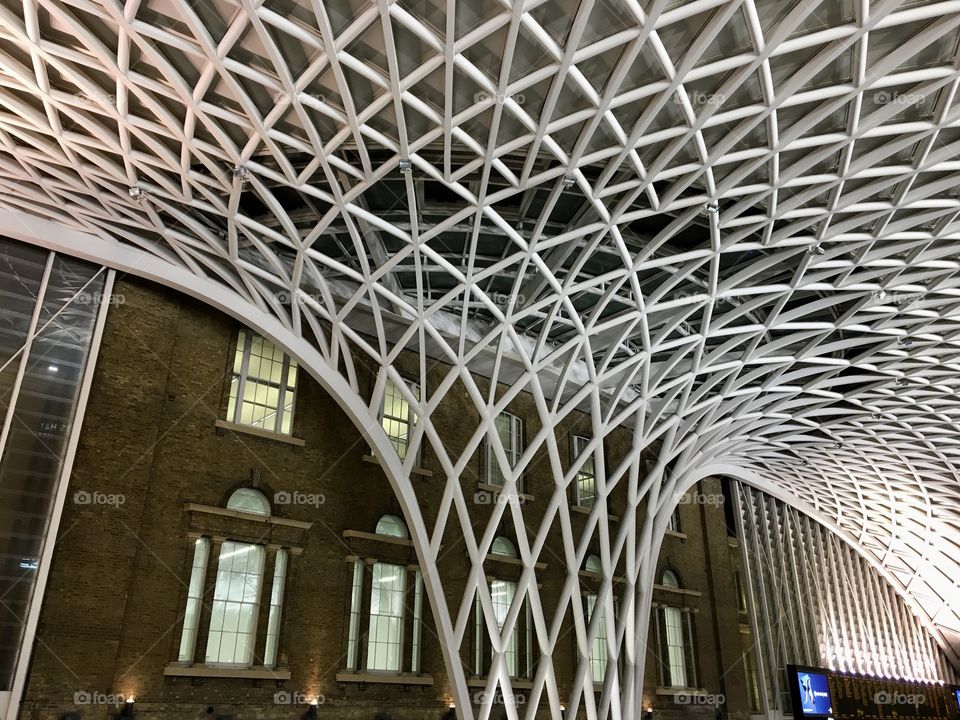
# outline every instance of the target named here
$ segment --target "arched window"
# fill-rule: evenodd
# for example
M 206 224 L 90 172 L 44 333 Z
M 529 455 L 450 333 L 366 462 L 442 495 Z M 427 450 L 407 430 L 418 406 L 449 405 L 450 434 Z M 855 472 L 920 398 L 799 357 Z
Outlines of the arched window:
M 226 507 L 229 509 L 258 515 L 267 516 L 271 515 L 271 509 L 270 504 L 266 497 L 258 490 L 251 488 L 240 488 L 233 492 L 227 502 Z
M 492 541 L 490 552 L 491 554 L 515 558 L 517 557 L 517 552 L 513 543 L 505 537 L 499 536 Z
M 405 524 L 399 517 L 392 515 L 385 515 L 381 517 L 376 526 L 375 534 L 401 538 L 407 538 L 408 534 Z
M 412 588 L 407 587 L 410 574 L 406 565 L 394 562 L 357 558 L 353 566 L 346 660 L 346 669 L 353 673 L 368 672 L 398 674 L 404 669 L 405 643 L 410 642 L 410 671 L 420 673 L 420 638 L 422 621 L 423 591 L 422 577 L 418 569 L 412 570 Z M 397 516 L 388 514 L 381 517 L 375 526 L 375 534 L 385 537 L 407 539 L 408 533 L 405 523 Z M 412 589 L 412 612 L 405 600 L 409 589 Z
M 658 652 L 660 659 L 660 685 L 667 687 L 693 687 L 697 684 L 693 616 L 689 609 L 666 604 L 657 608 L 656 621 L 656 629 Z M 661 585 L 672 590 L 679 590 L 683 587 L 680 578 L 674 570 L 668 568 L 664 570 L 661 576 Z
M 602 573 L 602 562 L 598 555 L 592 554 L 586 558 L 585 565 L 585 571 L 588 572 L 600 574 Z

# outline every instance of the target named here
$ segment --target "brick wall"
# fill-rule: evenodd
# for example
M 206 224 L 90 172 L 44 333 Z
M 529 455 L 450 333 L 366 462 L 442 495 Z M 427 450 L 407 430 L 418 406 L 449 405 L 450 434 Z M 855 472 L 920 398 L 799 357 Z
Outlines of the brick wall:
M 272 719 L 300 717 L 304 708 L 276 703 L 276 693 L 322 695 L 319 715 L 332 718 L 440 718 L 448 711 L 449 685 L 428 610 L 423 635 L 423 672 L 433 676 L 432 687 L 338 682 L 335 675 L 343 669 L 351 567 L 347 557 L 375 554 L 360 539 L 343 537 L 346 530 L 371 532 L 384 513 L 402 514 L 388 483 L 353 424 L 316 382 L 301 371 L 293 430 L 303 447 L 215 426 L 225 412 L 237 325 L 231 319 L 187 298 L 145 282 L 125 280 L 116 288 L 126 301 L 110 310 L 60 530 L 21 717 L 42 720 L 76 711 L 84 718 L 110 718 L 117 708 L 102 704 L 75 704 L 86 695 L 100 701 L 112 694 L 135 695 L 137 716 L 178 719 L 231 717 Z M 281 629 L 281 665 L 289 669 L 290 680 L 167 677 L 164 672 L 177 658 L 196 527 L 187 503 L 223 507 L 234 488 L 256 484 L 271 499 L 276 491 L 322 496 L 323 504 L 274 507 L 278 517 L 313 524 L 299 537 L 276 542 L 299 544 L 303 552 L 291 558 Z M 730 713 L 744 710 L 746 693 L 739 652 L 732 554 L 725 537 L 722 507 L 693 503 L 680 506 L 685 538 L 666 537 L 661 560 L 679 568 L 686 587 L 697 592 L 699 661 L 705 690 L 726 694 Z M 451 517 L 444 534 L 440 568 L 449 607 L 458 609 L 469 569 L 460 521 Z M 465 389 L 460 382 L 434 416 L 448 447 L 463 448 L 477 425 Z M 528 524 L 538 526 L 555 486 L 545 454 L 534 459 L 526 475 Z M 422 513 L 431 528 L 441 503 L 444 474 L 435 454 L 426 447 L 421 462 L 428 474 L 414 477 Z M 538 572 L 546 617 L 552 616 L 564 579 L 559 522 L 550 532 L 545 571 Z M 713 719 L 713 708 L 683 706 L 656 691 L 656 658 L 649 657 L 644 696 L 659 714 Z M 572 678 L 576 646 L 570 631 L 553 659 L 562 688 Z M 587 418 L 577 414 L 555 430 L 562 454 L 569 456 L 570 433 L 588 431 Z M 532 397 L 521 393 L 508 409 L 527 419 L 527 438 L 538 432 Z M 610 466 L 630 448 L 627 430 L 611 434 L 604 448 Z M 477 489 L 481 460 L 477 456 L 459 478 L 469 499 Z M 472 503 L 469 520 L 477 529 L 490 507 Z M 437 382 L 450 369 L 438 363 L 431 368 L 428 382 Z M 573 513 L 574 533 L 583 533 L 588 515 Z M 622 486 L 613 495 L 614 512 L 626 504 Z M 360 387 L 371 392 L 373 371 L 368 367 Z M 401 371 L 414 375 L 410 357 L 399 360 Z M 77 493 L 88 493 L 113 502 L 90 503 Z M 466 642 L 459 655 L 469 665 L 472 647 Z M 197 656 L 201 658 L 205 636 L 200 627 Z M 714 481 L 706 480 L 700 490 L 714 493 Z M 412 548 L 400 548 L 408 561 L 414 563 Z M 229 537 L 229 519 L 221 532 Z

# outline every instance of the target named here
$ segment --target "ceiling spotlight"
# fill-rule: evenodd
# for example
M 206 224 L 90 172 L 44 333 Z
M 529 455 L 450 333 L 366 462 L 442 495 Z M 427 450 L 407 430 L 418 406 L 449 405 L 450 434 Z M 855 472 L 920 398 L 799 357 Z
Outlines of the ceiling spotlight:
M 232 174 L 233 178 L 240 181 L 241 184 L 245 183 L 249 177 L 249 170 L 243 165 L 236 165 L 233 169 Z
M 909 347 L 913 342 L 911 338 L 907 336 L 902 336 L 898 338 L 898 344 L 907 347 Z
M 563 183 L 565 188 L 573 188 L 576 183 L 576 179 L 573 174 L 569 174 L 564 177 Z
M 881 289 L 876 292 L 875 295 L 878 300 L 882 301 L 886 299 L 888 294 L 885 290 L 881 288 Z
M 717 214 L 719 211 L 719 204 L 715 201 L 709 201 L 705 206 L 705 212 L 709 214 Z
M 821 256 L 825 254 L 825 250 L 820 244 L 816 244 L 810 248 L 810 252 L 815 255 Z
M 399 171 L 404 174 L 409 174 L 412 169 L 412 164 L 410 159 L 400 159 L 399 164 Z

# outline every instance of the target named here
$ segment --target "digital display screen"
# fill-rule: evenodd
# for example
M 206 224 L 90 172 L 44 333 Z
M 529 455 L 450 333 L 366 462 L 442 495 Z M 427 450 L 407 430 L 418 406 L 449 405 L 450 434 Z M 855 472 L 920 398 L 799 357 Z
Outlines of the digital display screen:
M 954 696 L 956 701 L 958 714 L 959 712 L 960 714 L 960 688 L 956 688 L 954 691 Z
M 795 670 L 800 694 L 800 704 L 804 716 L 828 716 L 832 714 L 832 706 L 828 680 L 825 674 L 798 669 Z

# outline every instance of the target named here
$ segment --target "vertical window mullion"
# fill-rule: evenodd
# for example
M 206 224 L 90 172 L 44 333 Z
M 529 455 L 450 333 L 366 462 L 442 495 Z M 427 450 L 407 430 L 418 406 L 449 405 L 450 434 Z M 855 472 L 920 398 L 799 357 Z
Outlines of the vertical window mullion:
M 483 676 L 483 644 L 484 646 L 482 607 L 479 590 L 475 596 L 474 628 L 475 632 L 474 661 L 474 674 L 478 676 Z
M 281 547 L 276 553 L 274 571 L 271 590 L 271 594 L 266 641 L 264 652 L 264 666 L 272 669 L 276 666 L 279 642 L 280 623 L 288 558 L 288 551 Z
M 232 421 L 239 424 L 241 420 L 245 393 L 245 388 L 249 370 L 249 363 L 252 344 L 252 333 L 245 331 L 240 331 L 244 334 L 244 339 L 241 364 L 237 387 L 237 399 L 234 412 L 234 417 Z
M 414 673 L 419 673 L 421 668 L 422 596 L 423 592 L 422 574 L 419 569 L 415 569 L 414 574 L 414 600 L 412 634 L 412 647 L 411 670 Z
M 196 540 L 193 554 L 191 574 L 188 589 L 188 594 L 178 658 L 178 662 L 193 663 L 200 616 L 204 583 L 210 548 L 210 538 L 202 537 Z
M 348 668 L 353 671 L 358 671 L 359 629 L 362 599 L 363 577 L 363 560 L 356 559 L 353 566 L 350 613 L 348 635 L 347 662 Z
M 524 602 L 525 646 L 526 679 L 532 679 L 533 675 L 533 646 L 532 619 L 530 607 L 529 598 L 525 598 Z
M 691 687 L 698 687 L 698 683 L 696 663 L 696 650 L 693 621 L 693 613 L 689 611 L 685 612 L 686 618 L 687 639 L 685 653 L 688 660 L 688 672 L 687 685 Z
M 287 389 L 288 375 L 290 367 L 290 358 L 284 353 L 280 381 L 278 391 L 278 397 L 277 410 L 274 423 L 274 431 L 278 433 L 282 433 L 282 421 L 285 410 L 285 397 Z

